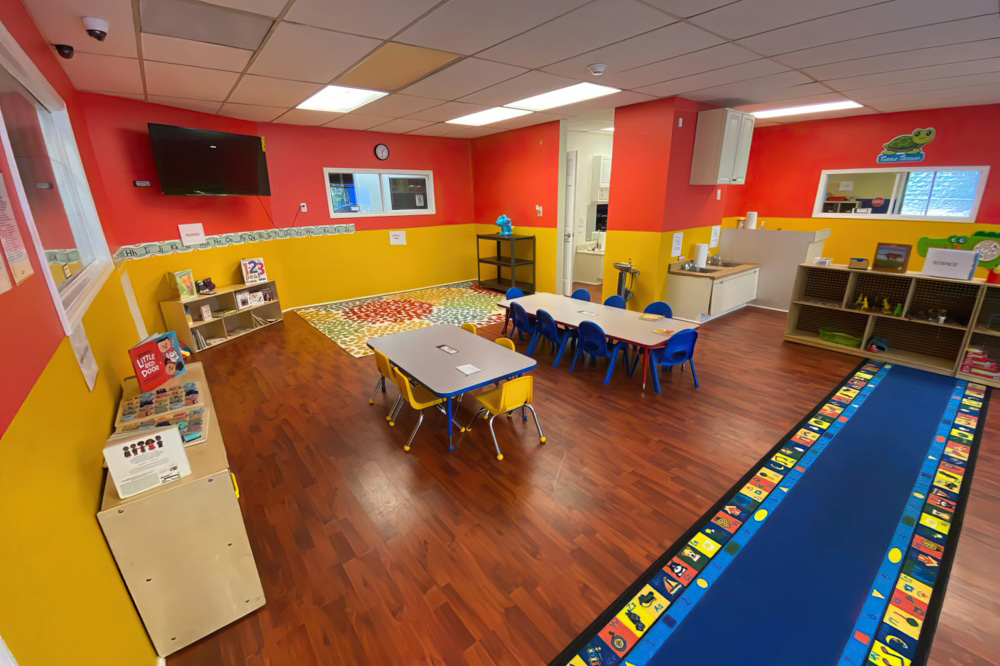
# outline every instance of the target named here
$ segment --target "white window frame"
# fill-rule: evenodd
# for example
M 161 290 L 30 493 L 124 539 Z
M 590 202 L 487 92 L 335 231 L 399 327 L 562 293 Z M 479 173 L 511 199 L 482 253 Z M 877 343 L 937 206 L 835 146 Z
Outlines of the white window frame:
M 436 213 L 434 189 L 433 171 L 429 170 L 334 168 L 323 168 L 324 186 L 328 203 L 329 214 L 331 219 L 353 219 L 371 217 L 392 217 L 418 215 L 431 215 Z M 420 176 L 425 178 L 428 184 L 427 203 L 427 209 L 421 210 L 390 211 L 363 213 L 335 213 L 328 175 L 333 173 L 338 174 L 344 173 L 357 174 L 375 174 L 379 176 L 380 191 L 384 209 L 388 209 L 390 202 L 390 197 L 384 189 L 382 180 L 384 176 Z
M 990 168 L 989 166 L 925 166 L 899 167 L 894 166 L 882 168 L 868 168 L 825 170 L 821 171 L 812 217 L 817 218 L 831 218 L 852 219 L 930 221 L 964 223 L 972 223 L 976 222 Z M 927 171 L 974 171 L 980 174 L 971 214 L 969 217 L 921 215 L 878 214 L 838 213 L 822 212 L 823 205 L 826 200 L 826 191 L 827 175 L 833 175 L 895 172 L 897 176 L 891 197 L 894 202 L 899 201 L 903 194 L 902 188 L 903 180 L 897 174 Z
M 65 103 L 2 23 L 0 23 L 0 65 L 41 103 L 50 112 L 67 157 L 67 168 L 73 173 L 83 221 L 82 229 L 94 253 L 94 260 L 75 277 L 70 285 L 61 294 L 50 271 L 47 259 L 18 170 L 5 124 L 0 116 L 0 143 L 7 154 L 11 173 L 7 174 L 9 191 L 18 197 L 41 268 L 42 277 L 46 282 L 64 330 L 67 336 L 80 325 L 82 318 L 112 272 L 113 262 L 101 225 Z

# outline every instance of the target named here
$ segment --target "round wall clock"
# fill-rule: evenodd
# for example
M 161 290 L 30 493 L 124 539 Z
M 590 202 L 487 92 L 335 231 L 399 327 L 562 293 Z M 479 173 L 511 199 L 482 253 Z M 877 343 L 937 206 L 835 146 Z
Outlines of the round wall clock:
M 375 156 L 380 160 L 386 160 L 389 156 L 389 149 L 387 145 L 383 143 L 380 143 L 375 146 L 374 151 Z

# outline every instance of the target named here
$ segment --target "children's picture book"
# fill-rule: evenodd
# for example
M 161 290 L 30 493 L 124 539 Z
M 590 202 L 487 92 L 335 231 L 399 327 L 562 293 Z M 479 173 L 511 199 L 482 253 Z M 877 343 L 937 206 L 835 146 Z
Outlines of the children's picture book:
M 235 299 L 238 311 L 244 309 L 250 306 L 250 296 L 249 292 L 243 291 L 239 291 L 235 293 Z
M 132 420 L 121 424 L 116 430 L 114 437 L 133 436 L 158 428 L 167 427 L 176 427 L 180 433 L 184 446 L 200 443 L 207 431 L 208 412 L 202 406 L 170 412 L 162 415 Z
M 651 313 L 643 313 L 639 318 L 644 321 L 658 321 L 664 318 L 662 315 Z
M 182 299 L 192 298 L 197 295 L 195 283 L 192 270 L 191 269 L 167 273 L 167 279 L 170 284 L 172 290 Z
M 212 319 L 212 312 L 211 308 L 209 304 L 202 304 L 199 309 L 202 322 L 206 320 Z
M 267 281 L 266 273 L 264 263 L 262 258 L 254 258 L 250 259 L 241 259 L 241 268 L 245 285 L 255 284 Z
M 657 328 L 653 329 L 653 333 L 661 335 L 668 336 L 673 335 L 676 331 L 663 328 Z
M 152 417 L 162 417 L 167 414 L 181 409 L 203 406 L 203 398 L 197 382 L 185 382 L 184 384 L 171 387 L 161 387 L 152 391 L 144 392 L 124 400 L 120 403 L 116 426 L 135 421 L 147 420 Z
M 248 294 L 249 300 L 249 305 L 257 305 L 265 303 L 265 295 L 261 290 L 256 292 L 251 292 Z
M 166 333 L 158 333 L 145 339 L 130 349 L 129 354 L 141 392 L 153 390 L 172 378 L 183 374 L 185 367 L 182 357 L 180 345 L 174 332 L 170 331 Z
M 161 485 L 175 481 L 191 474 L 191 468 L 181 440 L 180 434 L 176 426 L 149 431 L 141 436 L 110 440 L 103 451 L 110 475 L 120 498 L 124 499 Z

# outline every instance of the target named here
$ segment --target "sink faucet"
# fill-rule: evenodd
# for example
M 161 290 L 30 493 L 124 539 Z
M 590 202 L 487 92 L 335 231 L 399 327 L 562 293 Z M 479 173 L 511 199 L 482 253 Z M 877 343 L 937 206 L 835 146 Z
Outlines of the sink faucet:
M 682 266 L 682 270 L 691 271 L 694 267 L 694 262 L 690 260 L 687 260 Z
M 717 255 L 711 255 L 707 260 L 708 265 L 722 265 L 723 261 L 720 255 L 716 254 Z

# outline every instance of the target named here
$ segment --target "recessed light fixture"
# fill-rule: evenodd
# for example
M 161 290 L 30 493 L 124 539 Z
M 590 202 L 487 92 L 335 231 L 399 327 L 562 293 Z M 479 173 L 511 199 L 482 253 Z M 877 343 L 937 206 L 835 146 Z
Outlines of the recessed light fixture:
M 513 108 L 526 109 L 532 111 L 539 111 L 579 102 L 619 92 L 621 89 L 589 83 L 580 83 L 568 87 L 552 91 L 504 105 Z
M 295 108 L 308 110 L 347 113 L 384 96 L 389 93 L 377 91 L 329 85 L 324 88 L 300 104 Z
M 860 108 L 864 105 L 853 101 L 847 100 L 846 101 L 818 104 L 800 106 L 783 108 L 752 112 L 756 118 L 770 118 L 823 112 L 856 108 Z
M 613 132 L 615 128 L 612 126 L 610 127 L 606 127 L 602 129 L 602 131 Z
M 480 126 L 529 114 L 531 111 L 500 107 L 496 107 L 446 121 L 446 123 L 476 126 Z

